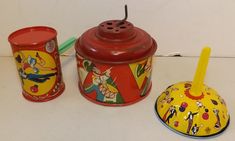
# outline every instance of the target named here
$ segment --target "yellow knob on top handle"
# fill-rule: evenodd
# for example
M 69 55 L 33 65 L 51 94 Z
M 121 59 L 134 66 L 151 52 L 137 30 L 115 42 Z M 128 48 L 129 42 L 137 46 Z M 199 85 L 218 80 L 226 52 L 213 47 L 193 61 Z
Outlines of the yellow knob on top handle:
M 206 47 L 202 50 L 193 82 L 189 81 L 181 82 L 174 84 L 170 86 L 157 98 L 155 106 L 156 113 L 157 115 L 164 125 L 176 132 L 185 135 L 193 137 L 206 137 L 213 136 L 219 134 L 225 130 L 229 124 L 229 119 L 230 119 L 226 104 L 223 98 L 219 96 L 217 92 L 213 89 L 204 84 L 204 80 L 205 76 L 211 49 L 208 47 Z

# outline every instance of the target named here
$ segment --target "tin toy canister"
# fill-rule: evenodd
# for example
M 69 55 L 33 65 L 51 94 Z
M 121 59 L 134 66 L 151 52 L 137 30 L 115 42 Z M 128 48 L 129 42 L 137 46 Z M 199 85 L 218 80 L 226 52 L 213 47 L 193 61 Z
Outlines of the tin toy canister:
M 43 26 L 36 26 L 34 27 L 30 27 L 21 29 L 10 34 L 8 38 L 12 48 L 14 58 L 20 78 L 22 86 L 22 90 L 23 96 L 27 99 L 31 101 L 38 102 L 42 102 L 47 101 L 53 99 L 58 96 L 64 91 L 65 87 L 62 77 L 61 67 L 56 36 L 57 34 L 56 30 L 52 28 Z
M 151 87 L 152 58 L 157 48 L 157 45 L 154 39 L 142 29 L 133 26 L 133 24 L 127 21 L 117 20 L 110 20 L 101 23 L 99 26 L 92 28 L 85 32 L 77 41 L 75 45 L 79 82 L 79 88 L 82 95 L 89 100 L 100 105 L 111 106 L 121 106 L 133 104 L 141 100 L 147 96 L 150 91 Z

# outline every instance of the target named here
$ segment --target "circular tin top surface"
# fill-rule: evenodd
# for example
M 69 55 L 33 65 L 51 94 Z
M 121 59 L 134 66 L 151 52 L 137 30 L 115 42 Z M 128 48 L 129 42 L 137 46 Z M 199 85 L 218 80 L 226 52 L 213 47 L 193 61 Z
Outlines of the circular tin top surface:
M 83 34 L 77 41 L 75 47 L 78 54 L 88 59 L 102 63 L 109 63 L 113 64 L 128 63 L 138 61 L 153 55 L 157 49 L 157 45 L 154 39 L 150 37 L 150 35 L 143 30 L 133 26 L 133 24 L 127 21 L 113 20 L 103 22 L 98 26 L 90 29 Z
M 52 28 L 44 26 L 36 26 L 32 27 L 29 27 L 18 30 L 10 34 L 8 38 L 9 42 L 14 45 L 19 46 L 31 46 L 41 44 L 46 42 L 54 38 L 57 34 L 56 30 Z

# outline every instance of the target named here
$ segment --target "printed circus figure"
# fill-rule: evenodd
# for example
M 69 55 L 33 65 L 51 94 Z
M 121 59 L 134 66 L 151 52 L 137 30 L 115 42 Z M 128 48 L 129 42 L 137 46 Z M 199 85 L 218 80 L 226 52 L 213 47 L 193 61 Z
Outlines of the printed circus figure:
M 161 100 L 160 101 L 162 105 L 163 108 L 163 104 L 166 103 L 170 104 L 174 99 L 175 98 L 171 97 L 169 91 L 166 91 L 162 93 L 165 93 L 165 97 Z
M 198 114 L 198 112 L 192 113 L 190 110 L 185 118 L 185 120 L 188 120 L 188 124 L 187 133 L 189 134 L 191 128 L 193 124 L 193 122 L 194 116 Z
M 16 61 L 22 65 L 20 66 L 24 69 L 22 70 L 26 70 L 28 68 L 32 68 L 34 72 L 35 73 L 39 73 L 40 69 L 42 71 L 48 71 L 55 70 L 55 68 L 45 67 L 46 62 L 45 61 L 39 54 L 38 51 L 35 56 L 35 57 L 30 56 L 30 55 L 26 58 L 22 52 L 19 52 L 19 56 L 18 54 L 16 58 L 15 56 Z
M 170 119 L 173 118 L 174 114 L 176 117 L 177 115 L 176 107 L 172 105 L 170 107 L 165 114 L 163 118 L 164 122 L 169 124 L 170 123 Z M 167 118 L 166 117 L 169 112 L 169 114 Z
M 57 73 L 40 74 L 25 73 L 21 67 L 18 71 L 21 78 L 22 84 L 24 84 L 24 81 L 22 80 L 27 79 L 34 82 L 41 83 L 42 83 L 50 79 L 50 77 L 55 76 Z
M 221 126 L 219 114 L 219 110 L 217 109 L 213 109 L 213 111 L 215 115 L 217 120 L 214 127 L 217 129 L 219 129 Z
M 96 100 L 101 102 L 110 103 L 119 103 L 119 104 L 124 102 L 122 97 L 117 89 L 117 87 L 115 84 L 115 80 L 112 79 L 110 75 L 112 67 L 102 72 L 92 63 L 90 61 L 84 60 L 83 65 L 84 68 L 90 73 L 92 73 L 92 84 L 88 84 L 90 85 L 84 88 L 86 89 L 84 89 L 87 94 L 89 94 L 94 91 L 96 92 Z
M 198 134 L 197 133 L 199 130 L 199 125 L 198 127 L 196 123 L 192 128 L 191 131 L 192 131 L 192 135 Z

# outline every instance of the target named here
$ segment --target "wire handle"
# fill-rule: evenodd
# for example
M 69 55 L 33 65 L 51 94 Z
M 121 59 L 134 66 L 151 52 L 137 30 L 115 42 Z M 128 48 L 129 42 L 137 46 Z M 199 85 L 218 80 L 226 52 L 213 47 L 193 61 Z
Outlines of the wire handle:
M 117 22 L 117 26 L 119 26 L 123 24 L 125 24 L 123 23 L 127 20 L 128 16 L 128 8 L 126 4 L 124 8 L 125 10 L 125 16 L 118 24 Z

